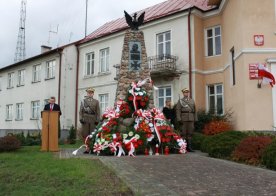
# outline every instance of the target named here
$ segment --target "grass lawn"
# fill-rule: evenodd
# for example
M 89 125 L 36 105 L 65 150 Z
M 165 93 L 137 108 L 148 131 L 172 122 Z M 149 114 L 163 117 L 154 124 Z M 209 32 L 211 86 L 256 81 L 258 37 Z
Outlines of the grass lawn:
M 74 158 L 70 159 L 58 159 L 52 154 L 54 153 L 40 152 L 40 146 L 31 146 L 29 147 L 23 147 L 16 152 L 0 153 L 0 195 L 71 195 L 133 195 L 129 188 L 119 179 L 115 175 L 115 174 L 103 165 L 99 160 L 81 159 Z

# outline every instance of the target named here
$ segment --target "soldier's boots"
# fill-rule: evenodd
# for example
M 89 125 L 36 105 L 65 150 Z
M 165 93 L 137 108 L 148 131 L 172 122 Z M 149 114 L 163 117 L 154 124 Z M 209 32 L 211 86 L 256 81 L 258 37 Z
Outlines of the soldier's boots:
M 191 146 L 192 146 L 191 143 L 191 139 L 187 139 L 187 151 L 190 152 L 194 152 L 194 151 Z

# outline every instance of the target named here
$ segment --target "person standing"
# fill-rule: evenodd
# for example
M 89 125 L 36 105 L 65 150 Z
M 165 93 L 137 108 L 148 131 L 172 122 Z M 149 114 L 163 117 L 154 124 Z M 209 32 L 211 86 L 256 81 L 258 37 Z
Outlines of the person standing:
M 50 97 L 50 98 L 48 102 L 50 102 L 44 106 L 44 111 L 59 111 L 60 115 L 62 115 L 62 113 L 60 109 L 60 106 L 54 102 L 56 101 L 56 100 L 54 96 Z
M 197 121 L 197 117 L 195 103 L 193 99 L 189 97 L 189 89 L 185 88 L 182 90 L 183 96 L 183 98 L 179 100 L 176 106 L 176 117 L 179 124 L 180 129 L 182 137 L 187 141 L 187 151 L 190 152 L 194 152 L 191 145 L 192 136 L 194 129 L 194 122 Z
M 165 104 L 166 104 L 163 108 L 163 110 L 162 111 L 166 119 L 172 123 L 174 126 L 175 115 L 174 108 L 173 110 L 172 104 L 170 99 L 167 99 Z
M 99 101 L 93 98 L 95 89 L 91 88 L 86 89 L 87 95 L 82 101 L 80 106 L 79 117 L 80 122 L 82 126 L 81 129 L 81 135 L 84 141 L 91 131 L 93 131 L 100 120 L 100 112 Z M 87 151 L 83 152 L 86 153 L 90 153 Z

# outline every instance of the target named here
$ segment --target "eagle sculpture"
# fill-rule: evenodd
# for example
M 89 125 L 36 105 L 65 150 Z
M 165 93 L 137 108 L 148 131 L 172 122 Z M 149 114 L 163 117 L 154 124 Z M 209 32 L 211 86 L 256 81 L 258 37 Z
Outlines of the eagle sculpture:
M 141 26 L 143 24 L 145 12 L 142 13 L 138 18 L 137 20 L 137 13 L 134 13 L 133 18 L 125 11 L 124 10 L 125 16 L 125 18 L 127 23 L 132 30 L 136 30 L 137 31 L 139 26 Z

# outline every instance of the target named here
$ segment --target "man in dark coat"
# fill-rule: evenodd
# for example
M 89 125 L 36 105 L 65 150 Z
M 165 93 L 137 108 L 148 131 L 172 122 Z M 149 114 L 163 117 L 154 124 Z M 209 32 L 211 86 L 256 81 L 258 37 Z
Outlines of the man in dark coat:
M 45 105 L 44 110 L 45 111 L 59 111 L 60 115 L 62 114 L 61 109 L 60 111 L 60 107 L 59 105 L 55 103 L 55 97 L 52 96 L 49 100 L 49 103 Z

